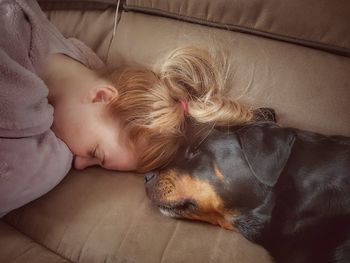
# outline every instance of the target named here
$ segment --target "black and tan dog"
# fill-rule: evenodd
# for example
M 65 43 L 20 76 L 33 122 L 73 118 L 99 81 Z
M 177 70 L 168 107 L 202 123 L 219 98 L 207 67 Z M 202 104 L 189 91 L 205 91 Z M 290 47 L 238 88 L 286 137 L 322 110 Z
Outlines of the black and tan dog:
M 295 263 L 350 262 L 350 138 L 338 136 L 328 137 L 321 135 L 290 128 L 282 128 L 272 122 L 257 122 L 229 132 L 214 130 L 211 133 L 195 152 L 180 153 L 175 162 L 166 169 L 149 173 L 145 177 L 145 186 L 148 197 L 159 207 L 161 212 L 167 216 L 205 221 L 229 229 L 239 231 L 247 238 L 265 247 L 278 262 L 285 263 L 291 262 Z

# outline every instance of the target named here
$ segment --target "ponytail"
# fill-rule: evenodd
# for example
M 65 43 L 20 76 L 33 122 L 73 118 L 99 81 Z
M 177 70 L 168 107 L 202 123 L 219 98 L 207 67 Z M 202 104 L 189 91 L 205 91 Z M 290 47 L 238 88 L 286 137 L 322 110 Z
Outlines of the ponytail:
M 179 48 L 170 53 L 161 66 L 159 70 L 160 80 L 165 84 L 174 100 L 185 100 L 188 104 L 188 113 L 197 123 L 209 123 L 214 122 L 217 126 L 242 124 L 252 119 L 252 111 L 248 110 L 244 105 L 233 100 L 225 98 L 224 94 L 226 86 L 224 73 L 223 62 L 211 55 L 207 51 L 193 47 L 186 47 L 184 48 Z
M 153 70 L 142 68 L 127 68 L 116 70 L 106 76 L 118 90 L 118 97 L 111 101 L 109 108 L 129 133 L 130 139 L 137 144 L 146 144 L 139 158 L 139 171 L 143 172 L 164 166 L 170 161 L 178 150 L 187 141 L 187 123 L 198 124 L 209 124 L 217 126 L 239 125 L 252 120 L 253 114 L 249 108 L 236 101 L 226 98 L 224 93 L 226 87 L 223 67 L 221 62 L 204 50 L 194 47 L 182 47 L 174 50 Z

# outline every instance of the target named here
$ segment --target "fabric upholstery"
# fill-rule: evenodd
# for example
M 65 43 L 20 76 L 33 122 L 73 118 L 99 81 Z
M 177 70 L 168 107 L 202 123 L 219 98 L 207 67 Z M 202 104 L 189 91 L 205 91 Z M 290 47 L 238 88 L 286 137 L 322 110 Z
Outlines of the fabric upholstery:
M 82 10 L 103 10 L 111 6 L 116 6 L 118 2 L 118 0 L 38 0 L 38 1 L 41 6 L 43 10 L 65 10 L 69 9 Z
M 107 171 L 97 168 L 91 168 L 80 172 L 73 170 L 58 187 L 42 198 L 6 216 L 4 221 L 49 249 L 74 262 L 172 262 L 230 262 L 254 263 L 258 257 L 261 263 L 270 262 L 268 255 L 262 248 L 247 241 L 240 234 L 209 225 L 195 222 L 176 220 L 164 217 L 151 204 L 145 194 L 143 187 L 143 176 L 134 174 Z
M 89 47 L 93 49 L 102 60 L 106 61 L 108 49 L 112 36 L 114 24 L 115 8 L 109 8 L 101 11 L 97 10 L 82 11 L 76 10 L 52 11 L 47 13 L 49 20 L 53 22 L 64 34 L 67 37 L 74 37 L 89 45 Z
M 124 6 L 124 10 L 137 11 L 142 11 L 147 13 L 161 15 L 198 23 L 220 27 L 221 28 L 250 33 L 254 34 L 306 45 L 345 54 L 350 55 L 350 7 L 350 2 L 346 0 L 333 1 L 327 0 L 313 0 L 309 1 L 297 0 L 292 1 L 286 0 L 257 0 L 253 1 L 237 0 L 233 1 L 221 0 L 214 1 L 208 0 L 191 0 L 187 1 L 177 0 L 168 1 L 158 0 L 126 0 Z
M 0 221 L 0 262 L 8 263 L 12 262 L 21 263 L 67 263 L 71 262 L 40 245 L 31 239 L 24 235 L 19 232 L 15 229 L 5 223 Z

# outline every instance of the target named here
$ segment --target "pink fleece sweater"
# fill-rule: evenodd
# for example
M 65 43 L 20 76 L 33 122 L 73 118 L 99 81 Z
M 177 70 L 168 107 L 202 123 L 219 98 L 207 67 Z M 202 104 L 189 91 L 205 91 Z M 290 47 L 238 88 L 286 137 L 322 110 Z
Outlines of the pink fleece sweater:
M 71 168 L 72 160 L 72 154 L 67 147 L 50 129 L 53 122 L 54 109 L 47 101 L 48 91 L 46 86 L 36 73 L 45 57 L 52 53 L 63 53 L 81 62 L 90 68 L 98 68 L 103 66 L 103 62 L 86 46 L 76 39 L 66 39 L 60 33 L 48 20 L 38 5 L 35 0 L 0 0 L 0 217 L 12 210 L 21 206 L 45 194 L 59 183 Z

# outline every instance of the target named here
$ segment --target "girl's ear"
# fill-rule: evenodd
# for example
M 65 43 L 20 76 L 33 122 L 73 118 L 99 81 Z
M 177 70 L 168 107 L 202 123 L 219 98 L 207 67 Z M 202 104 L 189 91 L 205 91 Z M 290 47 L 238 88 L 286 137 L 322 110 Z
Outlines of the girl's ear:
M 118 96 L 118 92 L 116 88 L 114 88 L 114 86 L 108 84 L 104 84 L 104 85 L 97 86 L 91 89 L 89 93 L 89 98 L 90 102 L 95 103 L 107 103 L 111 101 L 113 99 Z

